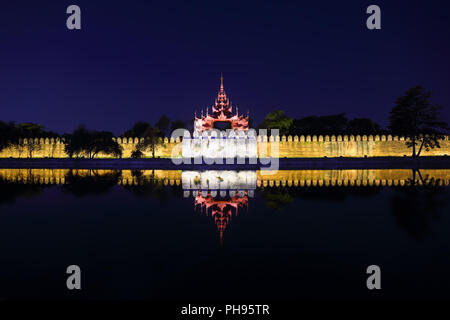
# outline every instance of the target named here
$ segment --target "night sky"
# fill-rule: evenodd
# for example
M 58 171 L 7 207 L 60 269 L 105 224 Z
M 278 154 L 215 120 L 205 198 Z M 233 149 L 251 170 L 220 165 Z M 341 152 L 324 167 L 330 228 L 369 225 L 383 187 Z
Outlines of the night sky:
M 272 1 L 208 1 L 202 2 L 180 1 L 99 1 L 95 0 L 47 1 L 17 1 L 5 2 L 0 5 L 0 121 L 35 122 L 60 133 L 69 132 L 82 123 L 93 129 L 105 129 L 120 134 L 138 120 L 154 122 L 164 113 L 172 119 L 192 120 L 194 112 L 211 105 L 218 91 L 220 72 L 224 75 L 225 91 L 242 113 L 248 111 L 258 124 L 267 113 L 276 108 L 284 109 L 291 118 L 346 112 L 349 117 L 368 117 L 387 126 L 388 115 L 396 98 L 409 88 L 419 84 L 434 92 L 433 101 L 446 106 L 445 117 L 448 122 L 450 110 L 450 1 Z M 66 7 L 72 4 L 80 5 L 82 12 L 82 31 L 71 31 L 66 28 Z M 382 12 L 382 30 L 369 31 L 366 27 L 366 7 L 372 4 L 380 5 Z

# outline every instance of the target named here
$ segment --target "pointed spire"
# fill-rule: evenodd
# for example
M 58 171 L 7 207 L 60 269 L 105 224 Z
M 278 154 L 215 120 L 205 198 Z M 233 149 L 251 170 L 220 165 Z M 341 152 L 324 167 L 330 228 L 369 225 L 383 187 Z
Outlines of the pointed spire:
M 221 72 L 221 77 L 220 78 L 221 82 L 220 87 L 220 91 L 223 92 L 224 91 L 223 80 L 223 76 Z

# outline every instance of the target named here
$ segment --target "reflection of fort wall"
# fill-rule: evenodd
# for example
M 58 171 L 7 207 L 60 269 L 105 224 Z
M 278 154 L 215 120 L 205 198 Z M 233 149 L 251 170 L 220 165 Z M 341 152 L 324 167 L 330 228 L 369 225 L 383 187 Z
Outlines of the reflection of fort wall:
M 237 171 L 225 170 L 219 171 L 213 170 L 203 171 L 204 172 L 192 171 L 182 171 L 182 185 L 184 189 L 224 190 L 237 189 L 243 190 L 256 189 L 257 176 L 256 171 Z
M 101 170 L 79 169 L 0 169 L 0 179 L 10 182 L 48 184 L 66 184 L 65 177 L 71 170 L 74 175 L 84 177 L 94 174 L 101 177 L 103 175 L 114 172 L 116 170 Z M 137 185 L 144 182 L 159 181 L 166 185 L 180 185 L 181 181 L 181 172 L 174 170 L 142 170 L 139 177 L 133 175 L 133 170 L 122 170 L 120 175 L 119 184 L 128 185 Z
M 65 184 L 65 177 L 69 170 L 65 169 L 0 169 L 0 179 L 7 182 L 16 183 L 25 183 L 48 184 Z
M 257 150 L 259 156 L 271 156 L 272 144 L 278 142 L 279 157 L 293 158 L 298 157 L 312 158 L 329 157 L 372 157 L 393 156 L 400 157 L 412 155 L 411 149 L 406 147 L 404 138 L 390 135 L 360 136 L 361 135 L 315 136 L 285 136 L 277 137 L 257 136 Z M 29 147 L 33 145 L 33 158 L 68 158 L 64 150 L 64 143 L 59 139 L 37 138 L 35 139 L 24 139 L 20 147 L 11 147 L 0 152 L 0 158 L 27 158 L 29 154 Z M 155 156 L 165 158 L 175 155 L 181 156 L 181 144 L 179 140 L 164 138 L 161 145 L 156 146 Z M 130 158 L 132 153 L 141 139 L 135 138 L 117 138 L 116 141 L 123 147 L 123 158 Z M 429 151 L 422 150 L 421 156 L 435 156 L 450 155 L 450 135 L 444 140 L 440 142 L 442 148 L 436 148 Z M 151 151 L 144 151 L 144 157 L 151 157 Z M 99 158 L 111 158 L 112 156 L 99 154 Z
M 413 171 L 410 169 L 356 169 L 352 170 L 284 170 L 272 175 L 261 175 L 258 170 L 257 187 L 288 186 L 353 186 L 404 185 L 409 179 L 413 179 Z M 430 178 L 440 179 L 439 184 L 444 185 L 450 185 L 450 169 L 421 169 L 420 172 L 423 178 L 427 177 Z M 416 174 L 415 179 L 417 183 L 421 183 L 420 177 Z
M 239 173 L 227 175 L 221 174 L 223 181 L 216 182 L 229 189 L 253 189 L 257 187 L 282 186 L 293 186 L 297 187 L 312 186 L 376 186 L 405 185 L 413 176 L 413 171 L 409 169 L 356 169 L 354 170 L 281 170 L 272 175 L 261 175 L 260 171 L 241 171 L 246 173 Z M 129 170 L 122 170 L 118 183 L 122 185 L 137 185 L 157 181 L 165 185 L 176 186 L 189 184 L 189 189 L 196 189 L 195 178 L 195 172 L 187 175 L 189 181 L 183 181 L 182 171 L 176 170 L 141 170 L 137 176 L 135 171 Z M 70 169 L 0 169 L 0 179 L 7 182 L 46 184 L 66 184 L 65 178 Z M 439 185 L 450 186 L 450 169 L 421 169 L 420 174 L 423 179 L 439 179 Z M 72 171 L 73 175 L 84 176 L 95 174 L 99 176 L 115 171 L 112 170 L 96 170 L 81 169 Z M 220 185 L 213 181 L 211 185 L 199 185 L 197 189 L 221 189 Z M 217 171 L 209 171 L 212 178 L 217 176 Z M 417 183 L 421 184 L 420 176 L 416 174 L 415 179 Z M 201 173 L 206 180 L 209 176 Z M 231 177 L 229 181 L 225 181 L 226 177 Z
M 123 185 L 136 185 L 147 182 L 158 181 L 165 185 L 177 186 L 181 184 L 181 171 L 177 170 L 142 170 L 138 171 L 140 176 L 136 176 L 132 170 L 122 170 L 122 174 L 119 183 Z

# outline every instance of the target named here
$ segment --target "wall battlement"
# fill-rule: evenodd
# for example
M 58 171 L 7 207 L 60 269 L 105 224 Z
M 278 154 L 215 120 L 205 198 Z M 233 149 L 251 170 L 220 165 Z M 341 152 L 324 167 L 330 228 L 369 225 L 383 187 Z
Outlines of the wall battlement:
M 281 158 L 292 158 L 351 157 L 396 157 L 411 156 L 412 150 L 406 147 L 404 137 L 385 135 L 330 135 L 312 135 L 292 136 L 257 136 L 257 152 L 259 156 L 277 156 Z M 23 139 L 20 145 L 5 149 L 0 152 L 0 158 L 28 158 L 32 149 L 32 158 L 69 158 L 64 149 L 64 142 L 57 138 L 35 138 L 33 139 Z M 155 157 L 168 158 L 174 155 L 181 156 L 182 147 L 180 139 L 164 138 L 161 145 L 156 148 Z M 119 138 L 115 139 L 123 149 L 123 158 L 130 158 L 137 145 L 143 138 Z M 437 156 L 450 155 L 450 136 L 446 136 L 446 138 L 440 142 L 441 148 L 436 148 L 429 151 L 422 150 L 421 156 Z M 271 153 L 273 143 L 279 143 L 278 155 Z M 151 151 L 145 151 L 143 157 L 151 157 Z M 99 154 L 99 158 L 112 158 L 112 156 Z

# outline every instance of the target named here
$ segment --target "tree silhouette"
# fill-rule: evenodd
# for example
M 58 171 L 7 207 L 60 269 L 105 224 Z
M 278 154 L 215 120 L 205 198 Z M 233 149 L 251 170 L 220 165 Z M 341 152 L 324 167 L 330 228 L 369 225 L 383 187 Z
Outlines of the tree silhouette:
M 42 147 L 38 139 L 37 138 L 35 139 L 31 138 L 27 140 L 27 144 L 25 145 L 27 149 L 29 158 L 31 158 L 33 157 L 33 153 L 37 151 L 40 151 Z
M 168 133 L 167 132 L 170 126 L 171 122 L 169 118 L 167 116 L 163 115 L 162 115 L 159 120 L 155 123 L 155 128 L 158 128 L 162 137 L 164 137 L 168 135 Z
M 144 136 L 144 140 L 139 142 L 137 146 L 136 145 L 136 150 L 140 150 L 142 152 L 148 150 L 152 153 L 152 158 L 155 158 L 155 153 L 158 146 L 163 144 L 163 140 L 161 137 L 161 133 L 159 129 L 155 127 L 154 128 L 150 127 L 145 131 Z
M 49 188 L 51 185 L 37 183 L 39 182 L 39 177 L 35 176 L 30 173 L 28 177 L 29 178 L 26 183 L 20 182 L 11 182 L 4 179 L 0 177 L 0 206 L 4 204 L 9 204 L 14 203 L 15 200 L 20 197 L 26 197 L 28 198 L 40 195 L 45 188 Z
M 152 126 L 149 123 L 141 121 L 137 121 L 130 130 L 125 131 L 122 135 L 122 136 L 127 137 L 142 137 L 147 129 Z
M 289 118 L 282 110 L 275 110 L 275 111 L 268 113 L 266 117 L 260 125 L 259 128 L 264 129 L 278 129 L 281 136 L 282 135 L 288 134 L 290 128 L 293 122 L 293 119 Z
M 131 154 L 131 158 L 136 159 L 142 158 L 144 154 L 143 153 L 141 150 L 137 149 L 136 149 L 132 151 Z
M 347 134 L 362 135 L 373 135 L 383 133 L 383 131 L 379 125 L 370 119 L 366 118 L 355 118 L 351 120 L 350 120 L 347 125 L 346 132 Z
M 177 195 L 180 195 L 181 188 L 177 186 L 172 188 L 166 187 L 163 180 L 158 179 L 155 175 L 155 170 L 152 170 L 150 175 L 144 175 L 144 171 L 140 170 L 133 170 L 132 175 L 135 180 L 136 184 L 128 185 L 122 185 L 123 188 L 134 193 L 137 197 L 154 197 L 158 199 L 162 204 L 168 201 L 170 197 L 169 191 L 176 192 Z
M 324 116 L 309 116 L 294 120 L 290 133 L 296 135 L 334 135 L 346 133 L 345 132 L 347 125 L 348 120 L 344 113 L 339 114 Z
M 144 155 L 144 151 L 148 150 L 152 153 L 152 157 L 155 158 L 155 153 L 158 146 L 163 144 L 163 135 L 161 131 L 158 127 L 152 127 L 149 123 L 145 122 L 137 122 L 132 128 L 132 129 L 125 132 L 122 136 L 130 137 L 134 137 L 145 138 L 142 140 L 140 140 L 135 149 L 131 154 L 132 158 L 140 158 Z
M 15 122 L 4 123 L 6 122 L 0 121 L 0 152 L 4 149 L 8 148 L 17 143 L 19 138 L 18 134 L 17 133 L 17 129 L 14 123 Z
M 172 121 L 171 125 L 170 129 L 171 127 L 171 132 L 175 131 L 177 129 L 186 129 L 186 123 L 184 121 L 180 120 L 174 120 L 176 121 Z
M 41 149 L 41 145 L 39 141 L 34 138 L 41 138 L 58 137 L 58 134 L 51 131 L 46 131 L 43 126 L 38 124 L 32 123 L 24 123 L 16 125 L 14 122 L 7 123 L 0 121 L 0 151 L 6 148 L 13 147 L 17 149 L 19 155 L 26 150 L 31 159 L 33 155 L 33 152 L 37 151 Z M 27 143 L 25 145 L 24 141 L 25 137 L 27 139 Z
M 439 140 L 442 140 L 445 136 L 443 130 L 448 130 L 448 124 L 441 120 L 440 112 L 442 108 L 441 106 L 432 104 L 429 101 L 431 93 L 426 91 L 422 86 L 417 86 L 406 91 L 405 95 L 396 100 L 396 104 L 390 113 L 390 123 L 389 127 L 392 132 L 406 137 L 406 144 L 410 149 L 412 146 L 412 157 L 419 157 L 423 148 L 428 151 L 436 147 L 440 148 Z M 419 149 L 416 154 L 416 145 L 420 145 Z
M 424 177 L 418 169 L 412 169 L 412 178 L 406 181 L 405 186 L 391 187 L 394 191 L 390 198 L 390 203 L 392 214 L 400 227 L 405 230 L 410 237 L 418 240 L 422 239 L 430 233 L 431 229 L 431 223 L 440 218 L 440 212 L 444 210 L 448 205 L 449 197 L 448 188 L 441 186 L 440 179 L 426 175 Z
M 75 170 L 69 170 L 64 178 L 66 183 L 61 186 L 61 190 L 66 193 L 70 193 L 78 197 L 82 197 L 88 195 L 93 195 L 104 194 L 110 191 L 113 187 L 117 185 L 122 175 L 122 171 L 116 170 L 100 174 L 97 170 L 89 170 L 86 174 L 82 174 Z
M 64 139 L 65 147 L 65 152 L 72 158 L 73 156 L 80 157 L 84 155 L 91 159 L 95 158 L 101 153 L 118 157 L 122 157 L 123 148 L 115 141 L 112 133 L 105 131 L 92 131 L 88 130 L 83 126 L 81 126 L 71 134 L 65 135 Z

